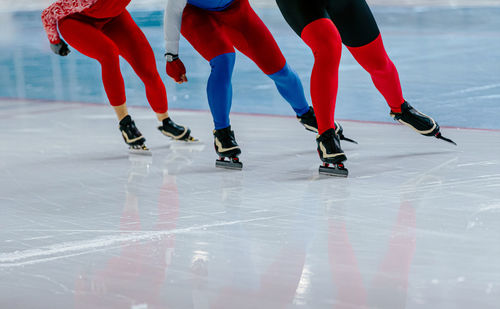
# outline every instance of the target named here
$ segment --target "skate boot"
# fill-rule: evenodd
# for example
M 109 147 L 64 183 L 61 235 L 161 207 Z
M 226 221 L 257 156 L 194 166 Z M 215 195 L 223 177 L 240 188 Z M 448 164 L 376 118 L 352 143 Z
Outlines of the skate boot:
M 401 113 L 395 113 L 391 111 L 390 116 L 401 123 L 408 126 L 413 129 L 417 132 L 425 136 L 435 136 L 435 137 L 456 145 L 456 143 L 450 139 L 443 137 L 441 134 L 439 125 L 430 117 L 418 111 L 405 101 L 401 107 Z
M 129 149 L 130 153 L 136 154 L 140 154 L 151 155 L 151 153 L 144 143 L 146 140 L 136 126 L 130 115 L 126 115 L 119 123 L 119 128 L 122 134 L 124 141 L 129 145 Z
M 311 131 L 317 133 L 318 131 L 318 127 L 316 117 L 313 108 L 314 107 L 310 107 L 308 112 L 300 116 L 297 116 L 297 118 L 302 125 L 307 129 L 305 130 Z M 341 125 L 337 122 L 335 121 L 336 132 L 340 139 L 340 140 L 344 140 L 353 143 L 357 144 L 357 142 L 344 136 L 343 133 L 343 129 Z
M 179 125 L 178 125 L 172 121 L 169 116 L 169 118 L 164 119 L 162 122 L 162 126 L 159 126 L 158 129 L 161 133 L 168 137 L 172 138 L 174 140 L 189 142 L 194 142 L 198 141 L 197 139 L 193 138 L 190 134 L 190 129 L 186 127 Z
M 318 146 L 317 150 L 321 160 L 323 161 L 323 165 L 319 167 L 319 173 L 324 175 L 342 177 L 348 177 L 348 171 L 342 162 L 347 159 L 343 151 L 340 146 L 340 140 L 333 128 L 326 131 L 321 135 L 318 135 L 316 139 Z M 330 164 L 334 166 L 330 167 Z
M 216 167 L 241 170 L 243 166 L 239 160 L 238 155 L 242 153 L 234 137 L 234 133 L 229 125 L 229 127 L 222 129 L 213 131 L 214 137 L 214 144 L 215 150 L 219 158 L 216 162 Z M 225 158 L 230 159 L 226 162 Z
M 304 126 L 306 130 L 311 131 L 317 133 L 318 131 L 318 127 L 316 117 L 314 112 L 313 107 L 309 107 L 309 110 L 304 114 L 300 116 L 296 116 L 300 123 Z

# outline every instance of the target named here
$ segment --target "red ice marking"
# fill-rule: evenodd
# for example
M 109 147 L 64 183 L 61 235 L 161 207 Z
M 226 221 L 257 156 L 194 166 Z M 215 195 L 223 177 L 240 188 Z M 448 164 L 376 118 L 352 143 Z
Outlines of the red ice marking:
M 32 103 L 51 104 L 61 103 L 68 104 L 90 105 L 97 106 L 110 106 L 104 102 L 99 103 L 95 102 L 69 101 L 59 100 L 31 99 L 17 98 L 5 97 L 0 97 L 0 101 L 23 101 Z M 278 115 L 258 113 L 242 112 L 231 112 L 231 115 L 253 116 L 260 117 L 283 118 L 291 118 L 295 119 L 297 116 L 283 115 Z M 336 119 L 336 120 L 344 122 L 371 124 L 390 125 L 397 126 L 401 126 L 401 124 L 395 122 L 373 121 L 364 120 L 344 119 Z M 500 129 L 475 128 L 469 127 L 447 126 L 440 126 L 441 128 L 461 130 L 467 130 L 491 132 L 500 132 Z M 169 111 L 178 111 L 202 113 L 209 113 L 208 110 L 195 109 L 173 108 L 169 108 Z M 152 109 L 148 106 L 137 106 L 133 105 L 128 107 L 131 108 Z
M 70 110 L 79 108 L 81 107 L 75 106 L 65 106 L 63 107 L 52 108 L 44 109 L 39 109 L 27 111 L 23 111 L 22 113 L 18 114 L 0 114 L 0 119 L 10 119 L 25 115 L 37 114 L 36 115 L 47 113 L 53 113 L 62 111 L 66 110 Z

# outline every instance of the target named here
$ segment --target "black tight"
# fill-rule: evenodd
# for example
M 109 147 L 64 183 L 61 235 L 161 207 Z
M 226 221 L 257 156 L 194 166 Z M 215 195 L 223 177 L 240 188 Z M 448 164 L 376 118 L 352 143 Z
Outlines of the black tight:
M 295 32 L 300 36 L 304 28 L 313 21 L 323 18 L 330 18 L 338 29 L 342 39 L 343 44 L 350 47 L 358 47 L 363 46 L 375 40 L 380 34 L 377 24 L 365 0 L 276 0 L 277 3 L 285 19 Z

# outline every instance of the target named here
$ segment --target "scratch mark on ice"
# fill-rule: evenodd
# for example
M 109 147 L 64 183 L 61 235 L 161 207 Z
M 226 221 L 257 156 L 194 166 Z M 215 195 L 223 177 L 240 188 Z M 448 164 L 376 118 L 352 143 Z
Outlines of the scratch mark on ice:
M 184 228 L 170 230 L 156 231 L 143 231 L 117 235 L 109 235 L 87 240 L 69 242 L 65 242 L 44 247 L 0 254 L 0 268 L 16 267 L 41 263 L 49 261 L 88 253 L 93 251 L 124 244 L 125 243 L 156 239 L 161 237 L 176 234 L 183 234 L 211 228 L 233 225 L 258 221 L 270 220 L 276 218 L 276 216 L 271 217 L 266 217 L 244 220 L 240 220 L 208 224 Z

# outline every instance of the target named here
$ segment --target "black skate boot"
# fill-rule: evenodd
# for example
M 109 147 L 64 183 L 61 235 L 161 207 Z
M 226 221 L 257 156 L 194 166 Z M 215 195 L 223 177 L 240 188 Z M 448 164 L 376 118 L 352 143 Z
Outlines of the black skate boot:
M 172 121 L 169 116 L 169 118 L 164 119 L 162 122 L 162 126 L 158 126 L 158 130 L 166 136 L 171 138 L 174 140 L 189 142 L 194 142 L 198 141 L 197 139 L 193 138 L 190 134 L 190 129 L 186 127 L 179 125 L 178 125 Z
M 348 159 L 347 158 L 344 153 L 340 146 L 340 142 L 339 138 L 336 134 L 334 129 L 329 129 L 322 134 L 317 136 L 316 140 L 318 145 L 317 150 L 321 160 L 323 161 L 323 165 L 319 167 L 319 173 L 330 176 L 347 177 L 348 175 L 348 171 L 342 162 Z M 334 167 L 329 167 L 331 163 Z
M 417 132 L 425 136 L 435 136 L 436 138 L 444 140 L 455 145 L 457 144 L 450 139 L 443 137 L 441 134 L 439 125 L 430 117 L 418 111 L 405 101 L 401 107 L 401 113 L 395 113 L 391 111 L 390 116 L 401 123 L 408 126 L 413 129 Z
M 216 167 L 219 167 L 231 169 L 236 169 L 240 170 L 243 166 L 239 160 L 238 155 L 242 153 L 234 137 L 234 133 L 229 125 L 229 127 L 222 129 L 213 131 L 214 137 L 214 144 L 215 150 L 219 158 L 216 162 Z M 225 158 L 230 159 L 226 162 Z
M 306 130 L 311 131 L 317 133 L 318 131 L 318 127 L 316 117 L 314 112 L 313 107 L 309 107 L 309 110 L 304 114 L 300 116 L 296 116 L 299 121 L 306 129 Z
M 144 143 L 146 140 L 136 126 L 130 115 L 126 115 L 119 123 L 119 128 L 122 134 L 123 139 L 129 146 L 130 153 L 139 154 L 151 155 L 151 153 Z
M 297 116 L 297 118 L 302 125 L 308 130 L 317 133 L 318 131 L 318 127 L 316 117 L 314 112 L 313 107 L 310 107 L 308 112 L 300 116 Z M 357 144 L 357 142 L 349 138 L 348 138 L 343 135 L 343 129 L 341 125 L 337 122 L 335 121 L 336 132 L 340 139 L 340 140 L 344 140 L 353 143 Z

